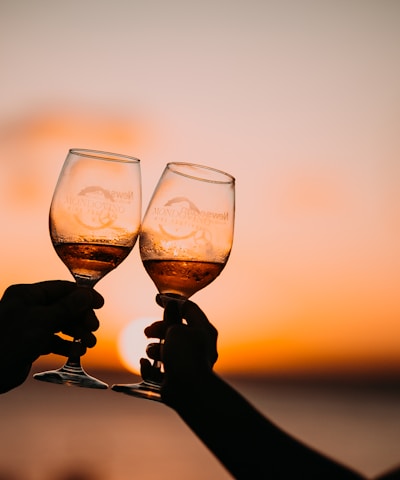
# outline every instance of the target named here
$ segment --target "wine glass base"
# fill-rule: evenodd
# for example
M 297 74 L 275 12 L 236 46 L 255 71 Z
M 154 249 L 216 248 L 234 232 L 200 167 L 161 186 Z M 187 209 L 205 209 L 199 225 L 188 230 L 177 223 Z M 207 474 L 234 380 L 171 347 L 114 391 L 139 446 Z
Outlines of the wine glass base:
M 69 386 L 75 386 L 88 388 L 103 389 L 109 388 L 109 385 L 104 382 L 89 375 L 80 367 L 63 366 L 59 369 L 34 374 L 33 378 L 40 381 L 58 384 L 63 384 Z
M 116 384 L 112 385 L 111 389 L 117 392 L 120 392 L 128 395 L 150 400 L 156 401 L 162 403 L 160 389 L 159 385 L 144 381 L 136 384 Z

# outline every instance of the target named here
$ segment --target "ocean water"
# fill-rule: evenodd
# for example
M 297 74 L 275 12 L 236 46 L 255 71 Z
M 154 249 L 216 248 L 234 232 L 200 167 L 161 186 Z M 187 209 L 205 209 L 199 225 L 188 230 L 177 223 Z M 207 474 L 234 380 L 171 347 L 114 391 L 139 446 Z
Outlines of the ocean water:
M 232 478 L 174 412 L 162 404 L 131 397 L 108 390 L 93 390 L 42 383 L 29 379 L 24 385 L 0 397 L 0 480 L 167 480 L 224 480 Z M 325 453 L 371 477 L 400 463 L 400 387 L 390 385 L 314 382 L 228 379 L 230 383 L 252 402 L 258 409 L 289 433 Z M 135 382 L 136 378 L 128 374 L 110 374 L 110 378 L 101 377 L 110 383 Z

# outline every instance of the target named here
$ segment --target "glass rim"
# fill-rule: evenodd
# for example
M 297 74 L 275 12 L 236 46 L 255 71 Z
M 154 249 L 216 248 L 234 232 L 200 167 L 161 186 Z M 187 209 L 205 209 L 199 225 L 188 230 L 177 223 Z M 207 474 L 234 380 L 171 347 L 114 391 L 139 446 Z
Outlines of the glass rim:
M 235 184 L 235 177 L 229 173 L 216 168 L 204 165 L 187 162 L 169 162 L 165 167 L 175 173 L 186 177 L 211 183 L 228 184 Z M 210 178 L 198 176 L 184 171 L 174 167 L 174 166 L 187 167 L 193 167 L 213 173 L 225 178 L 225 179 Z
M 104 160 L 120 162 L 135 163 L 140 163 L 140 159 L 135 157 L 124 154 L 115 153 L 106 151 L 80 148 L 71 148 L 68 153 L 71 154 L 89 158 Z

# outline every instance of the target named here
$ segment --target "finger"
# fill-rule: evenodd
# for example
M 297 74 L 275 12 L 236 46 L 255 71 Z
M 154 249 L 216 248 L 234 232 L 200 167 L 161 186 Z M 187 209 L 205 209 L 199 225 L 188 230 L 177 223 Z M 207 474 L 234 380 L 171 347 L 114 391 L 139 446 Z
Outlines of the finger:
M 89 348 L 93 348 L 97 343 L 97 339 L 95 335 L 90 332 L 86 332 L 75 336 L 75 338 L 79 338 L 81 341 L 81 343 L 85 345 L 85 347 Z
M 163 294 L 158 294 L 156 297 L 157 304 L 164 308 L 164 313 L 163 318 L 164 322 L 169 325 L 182 323 L 182 306 L 186 300 L 169 295 Z
M 164 375 L 160 370 L 159 368 L 152 366 L 148 359 L 141 358 L 140 360 L 141 374 L 142 378 L 146 381 L 154 382 L 160 384 L 161 384 L 163 379 Z
M 31 284 L 18 284 L 9 286 L 4 293 L 3 299 L 18 298 L 22 301 L 24 301 L 35 304 L 45 304 L 50 303 L 72 292 L 76 289 L 76 284 L 70 281 L 56 280 L 54 281 L 48 281 Z
M 86 347 L 91 348 L 95 346 L 97 342 L 96 336 L 89 330 L 83 327 L 76 326 L 72 325 L 67 325 L 63 328 L 53 333 L 56 333 L 60 331 L 65 335 L 67 335 L 76 339 L 80 339 L 82 343 L 84 343 Z
M 179 299 L 166 295 L 158 294 L 156 297 L 156 302 L 161 306 L 165 308 L 165 316 L 169 319 L 171 323 L 176 323 L 178 322 L 173 322 L 174 316 L 184 318 L 189 325 L 196 327 L 207 327 L 211 325 L 207 317 L 201 309 L 193 301 Z
M 95 314 L 91 309 L 92 305 L 91 296 L 88 288 L 87 291 L 76 291 L 72 294 L 59 300 L 51 305 L 36 307 L 32 312 L 40 325 L 52 332 L 62 331 L 68 334 L 73 334 L 77 327 L 84 329 L 94 331 L 99 328 L 99 322 Z
M 91 332 L 97 331 L 100 326 L 100 323 L 96 314 L 91 310 L 89 310 L 85 316 L 84 318 L 82 327 Z
M 146 348 L 146 353 L 148 357 L 154 360 L 160 360 L 161 356 L 161 344 L 159 343 L 150 343 Z
M 38 331 L 30 332 L 29 336 L 25 335 L 24 342 L 26 350 L 19 355 L 23 358 L 29 358 L 31 362 L 35 361 L 40 355 L 46 355 L 52 353 L 67 356 L 73 355 L 82 356 L 86 351 L 86 346 L 80 342 L 75 342 L 66 340 L 56 335 L 50 335 L 43 332 L 40 335 Z
M 80 286 L 73 282 L 58 280 L 54 281 L 46 281 L 31 285 L 27 285 L 27 287 L 32 287 L 32 296 L 35 290 L 38 296 L 36 300 L 39 304 L 40 296 L 42 297 L 45 304 L 52 303 L 65 298 L 66 304 L 74 304 L 81 307 L 82 309 L 93 308 L 95 309 L 100 308 L 104 305 L 104 297 L 94 289 Z
M 104 298 L 96 291 L 90 288 L 84 287 L 76 287 L 76 289 L 66 296 L 59 299 L 65 306 L 76 309 L 80 308 L 82 312 L 83 311 L 89 309 L 96 309 L 101 308 L 104 304 Z
M 96 336 L 92 333 L 85 330 L 80 330 L 78 329 L 74 331 L 62 331 L 62 333 L 71 337 L 75 339 L 79 339 L 85 346 L 89 348 L 93 348 L 96 344 L 97 340 Z
M 144 329 L 144 332 L 148 339 L 149 338 L 164 338 L 165 336 L 166 329 L 167 327 L 164 321 L 157 321 L 152 324 Z
M 41 303 L 45 304 L 54 302 L 65 296 L 70 294 L 77 288 L 76 283 L 71 281 L 57 280 L 52 280 L 50 281 L 44 281 L 29 285 L 26 285 L 26 290 L 30 292 L 31 299 L 36 303 Z
M 199 308 L 197 304 L 188 300 L 182 305 L 182 317 L 186 320 L 188 325 L 193 327 L 200 328 L 214 328 L 203 311 Z
M 148 359 L 142 358 L 140 360 L 141 375 L 142 374 L 150 371 L 151 363 Z
M 49 352 L 46 353 L 52 353 L 60 355 L 67 357 L 72 354 L 78 356 L 83 356 L 86 352 L 86 347 L 83 343 L 70 341 L 61 338 L 56 335 L 54 335 L 49 343 Z
M 102 308 L 104 305 L 105 301 L 103 296 L 93 288 L 90 288 L 89 290 L 92 297 L 92 303 L 91 308 L 96 309 Z M 88 289 L 84 287 L 80 287 L 83 289 L 88 290 Z
M 17 284 L 9 286 L 4 293 L 2 299 L 8 300 L 13 299 L 18 299 L 23 302 L 34 305 L 48 305 L 60 301 L 64 298 L 67 298 L 67 303 L 74 303 L 84 309 L 91 308 L 101 308 L 104 304 L 104 298 L 98 292 L 93 289 L 77 286 L 74 282 L 58 280 L 48 281 L 31 284 Z
M 91 332 L 97 331 L 100 325 L 99 321 L 96 315 L 93 311 L 89 311 L 83 316 L 74 316 L 69 318 L 67 322 L 63 325 L 61 325 L 61 331 L 66 334 L 71 336 L 80 337 L 87 334 Z
M 165 324 L 169 326 L 182 323 L 182 302 L 176 301 L 170 301 L 166 303 L 164 311 L 163 320 Z
M 187 301 L 184 297 L 175 296 L 172 294 L 157 294 L 156 297 L 156 303 L 160 306 L 164 308 L 170 303 L 173 302 L 179 304 L 177 305 L 182 305 Z

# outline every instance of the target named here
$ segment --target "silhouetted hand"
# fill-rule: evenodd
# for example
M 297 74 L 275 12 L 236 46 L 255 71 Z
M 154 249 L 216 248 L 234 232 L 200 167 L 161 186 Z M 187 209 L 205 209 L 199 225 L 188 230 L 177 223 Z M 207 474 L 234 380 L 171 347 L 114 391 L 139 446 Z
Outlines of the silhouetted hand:
M 145 333 L 148 338 L 157 338 L 164 339 L 162 343 L 153 343 L 148 346 L 147 353 L 150 358 L 162 361 L 165 373 L 160 375 L 159 369 L 153 367 L 147 359 L 141 359 L 141 373 L 144 379 L 162 382 L 162 389 L 161 393 L 163 401 L 167 404 L 174 404 L 174 398 L 180 395 L 180 390 L 185 387 L 191 382 L 199 382 L 201 378 L 210 374 L 218 357 L 217 348 L 217 331 L 200 308 L 194 303 L 188 300 L 184 301 L 165 295 L 158 294 L 156 298 L 157 303 L 164 308 L 164 320 L 156 322 L 145 329 Z M 181 322 L 183 318 L 187 323 Z
M 57 280 L 41 282 L 33 284 L 19 284 L 8 287 L 0 301 L 0 394 L 23 383 L 27 377 L 33 362 L 40 356 L 51 353 L 67 356 L 72 352 L 78 355 L 83 355 L 88 347 L 93 347 L 96 343 L 96 338 L 92 332 L 98 329 L 99 323 L 93 309 L 101 308 L 104 303 L 103 297 L 92 289 L 79 287 L 73 282 Z M 58 336 L 59 331 L 71 337 L 81 338 L 81 343 L 74 343 Z
M 163 361 L 165 373 L 158 379 L 154 375 L 158 372 L 148 360 L 142 359 L 142 375 L 145 380 L 163 380 L 161 394 L 163 402 L 172 407 L 187 425 L 220 461 L 236 480 L 258 479 L 292 479 L 359 480 L 363 477 L 358 473 L 312 449 L 285 432 L 265 417 L 238 392 L 213 371 L 213 366 L 218 357 L 216 346 L 217 332 L 200 308 L 191 301 L 180 301 L 166 296 L 158 295 L 156 299 L 158 304 L 165 307 L 163 321 L 154 323 L 144 330 L 148 337 L 166 339 L 162 344 L 150 344 L 147 351 L 149 358 Z

